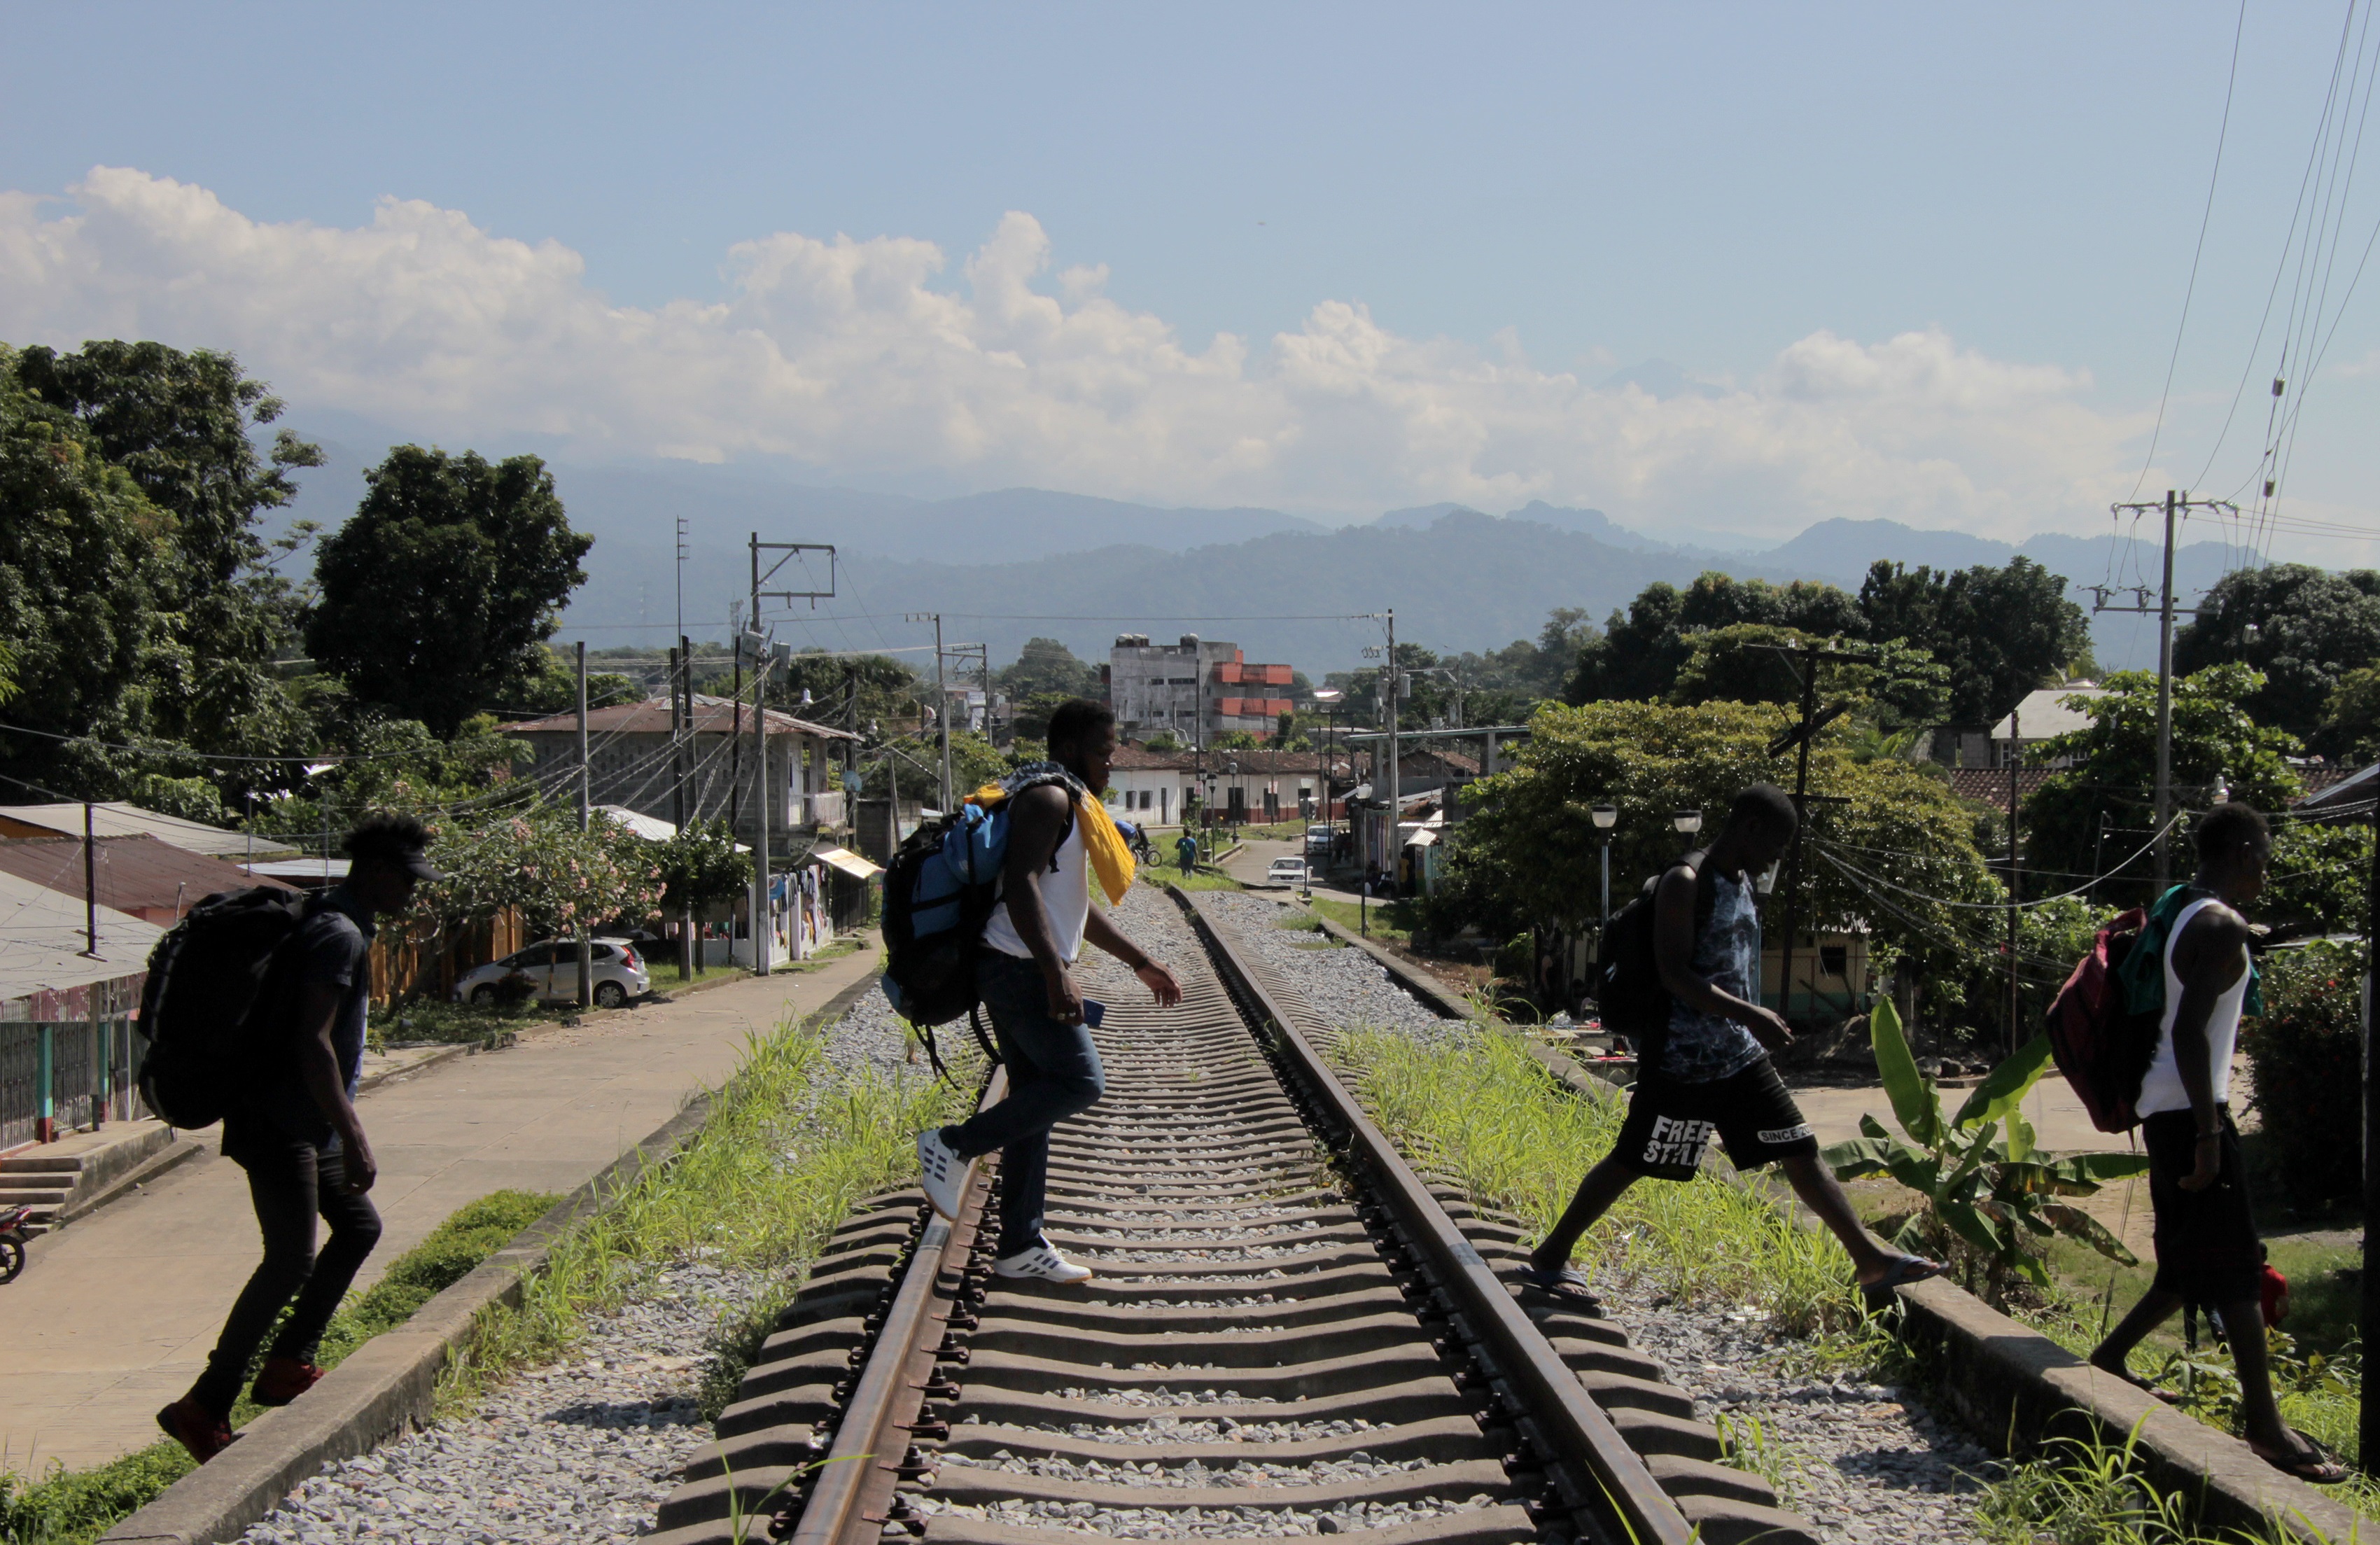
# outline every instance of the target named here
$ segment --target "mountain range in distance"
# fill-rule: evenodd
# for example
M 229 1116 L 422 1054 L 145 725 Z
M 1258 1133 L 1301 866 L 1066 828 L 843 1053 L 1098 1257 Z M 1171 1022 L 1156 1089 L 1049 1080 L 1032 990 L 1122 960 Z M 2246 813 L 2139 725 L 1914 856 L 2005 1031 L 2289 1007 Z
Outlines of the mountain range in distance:
M 763 613 L 798 649 L 892 650 L 929 667 L 932 626 L 905 621 L 910 614 L 941 613 L 945 642 L 982 643 L 1002 663 L 1031 636 L 1057 637 L 1086 660 L 1101 660 L 1118 632 L 1232 639 L 1251 660 L 1287 661 L 1315 677 L 1363 664 L 1362 648 L 1382 641 L 1377 613 L 1396 609 L 1399 638 L 1445 653 L 1491 650 L 1537 634 L 1553 607 L 1581 607 L 1598 622 L 1656 579 L 1684 585 L 1706 568 L 1770 580 L 1821 579 L 1855 590 L 1876 558 L 1956 568 L 2028 556 L 2066 578 L 2087 611 L 2086 583 L 2155 580 L 2155 547 L 2047 532 L 2016 543 L 1881 520 L 1825 519 L 1775 546 L 1750 551 L 1741 538 L 1667 525 L 1656 535 L 1626 528 L 1600 511 L 1534 502 L 1501 517 L 1451 503 L 1389 511 L 1369 523 L 1337 526 L 1264 507 L 1169 508 L 1024 487 L 941 498 L 803 484 L 758 469 L 674 463 L 611 466 L 550 462 L 574 527 L 597 538 L 560 635 L 603 646 L 667 647 L 679 614 L 697 639 L 723 639 L 731 607 L 751 590 L 749 539 L 833 544 L 837 555 L 761 554 L 765 591 L 835 590 L 832 598 L 767 602 Z M 338 525 L 364 493 L 363 472 L 395 438 L 364 433 L 320 436 L 327 465 L 300 473 L 301 494 L 280 517 Z M 2155 618 L 2107 613 L 2094 619 L 2095 648 L 2103 669 L 2154 665 Z M 2233 551 L 2212 541 L 2177 549 L 2177 601 L 2194 597 L 2228 567 Z M 685 563 L 675 563 L 679 517 L 686 522 Z

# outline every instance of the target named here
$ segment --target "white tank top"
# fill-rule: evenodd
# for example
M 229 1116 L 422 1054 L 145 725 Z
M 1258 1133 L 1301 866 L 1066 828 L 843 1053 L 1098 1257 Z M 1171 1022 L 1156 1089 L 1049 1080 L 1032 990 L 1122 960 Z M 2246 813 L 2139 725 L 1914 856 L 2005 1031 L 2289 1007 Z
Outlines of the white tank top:
M 2172 1032 L 2184 990 L 2173 963 L 2174 950 L 2198 912 L 2216 900 L 2211 897 L 2191 903 L 2178 913 L 2166 943 L 2163 963 L 2165 999 L 2157 1052 L 2145 1077 L 2135 1110 L 2142 1115 L 2191 1109 L 2191 1101 L 2178 1069 Z M 2212 1060 L 2212 1096 L 2217 1103 L 2226 1101 L 2241 1012 L 2251 976 L 2243 950 L 2242 967 L 2239 977 L 2216 1000 L 2206 1025 L 2206 1037 Z
M 1077 958 L 1084 936 L 1089 905 L 1088 870 L 1078 813 L 1070 824 L 1067 836 L 1055 852 L 1055 870 L 1044 870 L 1038 880 L 1050 933 L 1062 959 L 1071 964 Z M 1033 955 L 1014 928 L 1004 896 L 989 918 L 984 936 L 985 943 L 1001 953 L 1029 959 Z

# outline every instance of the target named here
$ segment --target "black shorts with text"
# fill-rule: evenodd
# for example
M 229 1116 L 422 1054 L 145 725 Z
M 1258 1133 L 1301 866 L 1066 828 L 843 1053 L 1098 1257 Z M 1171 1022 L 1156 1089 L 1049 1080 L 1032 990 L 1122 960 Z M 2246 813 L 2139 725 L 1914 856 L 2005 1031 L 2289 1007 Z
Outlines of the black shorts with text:
M 1750 1170 L 1816 1150 L 1816 1139 L 1770 1059 L 1765 1056 L 1733 1076 L 1689 1084 L 1648 1074 L 1632 1088 L 1630 1107 L 1612 1156 L 1623 1167 L 1654 1178 L 1689 1180 L 1695 1174 L 1712 1136 L 1721 1138 L 1730 1162 L 1740 1170 Z
M 2143 1145 L 2148 1158 L 2156 1270 L 2152 1287 L 2198 1306 L 2214 1308 L 2259 1297 L 2265 1252 L 2254 1225 L 2240 1139 L 2227 1104 L 2217 1108 L 2222 1130 L 2216 1183 L 2195 1193 L 2183 1188 L 2180 1183 L 2194 1172 L 2196 1162 L 2196 1120 L 2191 1110 L 2146 1115 L 2142 1122 Z

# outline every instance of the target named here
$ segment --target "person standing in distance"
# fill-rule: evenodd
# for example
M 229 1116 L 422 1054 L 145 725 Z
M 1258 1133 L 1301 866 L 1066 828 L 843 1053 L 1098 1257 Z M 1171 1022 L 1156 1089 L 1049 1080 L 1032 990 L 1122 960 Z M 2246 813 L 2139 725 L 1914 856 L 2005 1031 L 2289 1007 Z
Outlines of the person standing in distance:
M 2164 987 L 2159 1043 L 2136 1102 L 2149 1171 L 2156 1269 L 2150 1289 L 2090 1356 L 2093 1366 L 2139 1385 L 2128 1368 L 2128 1355 L 2147 1334 L 2185 1304 L 2205 1308 L 2219 1318 L 2235 1361 L 2246 1440 L 2258 1456 L 2283 1472 L 2319 1485 L 2343 1482 L 2348 1470 L 2282 1419 L 2271 1388 L 2261 1298 L 2265 1255 L 2253 1221 L 2239 1138 L 2227 1101 L 2240 1018 L 2260 1008 L 2243 909 L 2264 890 L 2272 842 L 2265 817 L 2249 804 L 2231 801 L 2206 813 L 2194 832 L 2200 864 L 2192 882 L 2173 888 L 2155 905 L 2136 951 L 2157 949 Z
M 246 1172 L 263 1245 L 262 1259 L 236 1300 L 206 1368 L 187 1395 L 158 1412 L 158 1425 L 203 1465 L 234 1439 L 227 1419 L 255 1353 L 286 1307 L 290 1310 L 249 1393 L 260 1405 L 286 1405 L 323 1375 L 311 1360 L 329 1320 L 382 1234 L 381 1219 L 368 1196 L 378 1173 L 354 1100 L 365 1044 L 375 917 L 404 912 L 419 882 L 442 878 L 424 855 L 429 837 L 420 822 L 407 815 L 375 815 L 361 821 L 346 838 L 349 876 L 310 905 L 265 989 L 278 996 L 258 1011 L 252 1077 L 224 1121 L 224 1152 Z M 316 1255 L 316 1215 L 330 1228 L 330 1238 Z
M 1761 936 L 1754 878 L 1779 861 L 1799 825 L 1794 805 L 1780 789 L 1762 783 L 1738 793 L 1719 834 L 1704 852 L 1688 854 L 1659 879 L 1655 895 L 1654 954 L 1662 986 L 1672 1002 L 1666 1033 L 1641 1068 L 1614 1150 L 1586 1174 L 1561 1218 L 1533 1252 L 1520 1276 L 1560 1300 L 1592 1308 L 1597 1302 L 1570 1255 L 1577 1241 L 1640 1177 L 1692 1181 L 1714 1135 L 1741 1171 L 1779 1163 L 1795 1192 L 1850 1253 L 1860 1285 L 1874 1297 L 1942 1271 L 1938 1262 L 1885 1251 L 1863 1225 L 1838 1181 L 1819 1159 L 1815 1137 L 1767 1053 L 1793 1039 L 1783 1016 L 1754 1000 Z
M 935 1211 L 953 1218 L 968 1160 L 996 1150 L 1002 1152 L 1001 1232 L 994 1271 L 1002 1276 L 1078 1283 L 1093 1273 L 1053 1249 L 1042 1234 L 1050 1130 L 1096 1102 L 1104 1091 L 1104 1076 L 1072 968 L 1086 940 L 1126 964 L 1164 1007 L 1179 1004 L 1183 991 L 1170 970 L 1129 941 L 1091 900 L 1091 845 L 1103 840 L 1123 847 L 1101 802 L 1117 743 L 1111 709 L 1075 699 L 1053 712 L 1046 737 L 1058 778 L 1047 763 L 1017 772 L 999 901 L 989 919 L 978 962 L 978 991 L 990 1016 L 1010 1083 L 1003 1100 L 961 1125 L 926 1131 L 916 1139 L 925 1190 Z

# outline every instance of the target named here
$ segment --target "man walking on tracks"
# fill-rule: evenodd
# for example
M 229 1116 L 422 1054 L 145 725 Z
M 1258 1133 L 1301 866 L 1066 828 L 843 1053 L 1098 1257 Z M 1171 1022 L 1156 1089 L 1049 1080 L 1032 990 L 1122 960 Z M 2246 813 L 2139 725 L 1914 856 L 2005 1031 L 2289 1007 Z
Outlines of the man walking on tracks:
M 1703 853 L 1689 853 L 1658 880 L 1652 905 L 1652 965 L 1670 1001 L 1666 1030 L 1648 1034 L 1626 1117 L 1612 1151 L 1586 1174 L 1562 1216 L 1530 1257 L 1522 1278 L 1562 1300 L 1592 1308 L 1597 1302 L 1570 1255 L 1580 1237 L 1640 1177 L 1691 1181 L 1713 1136 L 1719 1137 L 1739 1170 L 1779 1163 L 1794 1190 L 1840 1240 L 1853 1260 L 1860 1284 L 1876 1300 L 1900 1285 L 1940 1273 L 1939 1263 L 1886 1252 L 1864 1229 L 1840 1185 L 1819 1159 L 1815 1138 L 1767 1053 L 1792 1039 L 1783 1016 L 1754 1001 L 1761 934 L 1753 878 L 1779 862 L 1797 828 L 1791 799 L 1773 785 L 1755 785 L 1737 795 L 1718 835 Z
M 1004 1100 L 963 1124 L 920 1134 L 917 1144 L 927 1198 L 942 1216 L 954 1217 L 968 1160 L 997 1149 L 1002 1152 L 1000 1242 L 993 1270 L 1002 1276 L 1077 1283 L 1093 1273 L 1053 1249 L 1042 1234 L 1050 1131 L 1056 1124 L 1093 1105 L 1105 1090 L 1101 1063 L 1085 1021 L 1085 1003 L 1071 969 L 1086 940 L 1125 963 L 1165 1007 L 1180 1003 L 1183 991 L 1169 969 L 1127 940 L 1089 898 L 1092 872 L 1108 883 L 1118 868 L 1128 884 L 1131 865 L 1101 801 L 1116 744 L 1113 712 L 1104 705 L 1075 699 L 1051 716 L 1047 737 L 1052 758 L 1068 777 L 1041 783 L 1015 794 L 1001 879 L 1002 897 L 985 930 L 976 980 L 991 1018 L 1010 1083 Z M 1047 768 L 1026 768 L 1015 775 L 1021 781 L 1046 774 Z M 1121 901 L 1121 886 L 1111 886 L 1110 901 Z
M 2130 979 L 2135 966 L 2161 973 L 2163 992 L 2159 1040 L 2135 1104 L 2148 1161 L 2157 1268 L 2149 1291 L 2090 1356 L 2094 1366 L 2133 1383 L 2128 1355 L 2151 1331 L 2185 1305 L 2206 1308 L 2219 1318 L 2236 1362 L 2245 1437 L 2257 1455 L 2283 1472 L 2319 1485 L 2346 1480 L 2346 1468 L 2286 1422 L 2277 1409 L 2269 1381 L 2262 1303 L 2265 1254 L 2253 1223 L 2238 1134 L 2227 1101 L 2240 1018 L 2261 1008 L 2243 909 L 2265 887 L 2272 841 L 2265 817 L 2250 805 L 2232 801 L 2211 809 L 2197 826 L 2198 873 L 2159 899 L 2120 973 Z
M 237 1299 L 205 1369 L 187 1395 L 158 1412 L 158 1424 L 203 1464 L 233 1441 L 227 1419 L 256 1351 L 285 1308 L 290 1310 L 250 1391 L 258 1405 L 283 1406 L 301 1394 L 323 1375 L 311 1360 L 329 1320 L 381 1235 L 381 1219 L 367 1195 L 376 1179 L 376 1163 L 353 1101 L 365 1043 L 374 917 L 403 912 L 420 880 L 441 878 L 426 858 L 427 833 L 411 816 L 380 815 L 365 819 L 346 838 L 350 874 L 310 908 L 272 968 L 251 1022 L 253 1064 L 243 1099 L 225 1114 L 223 1149 L 246 1173 L 263 1243 L 263 1258 Z M 316 1214 L 330 1227 L 330 1240 L 315 1254 Z

